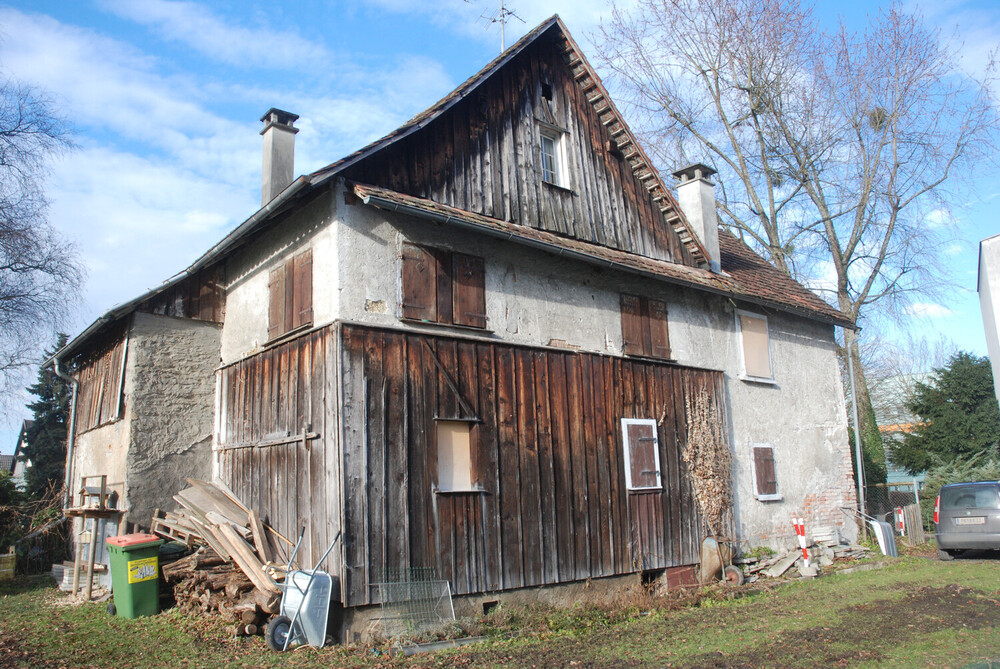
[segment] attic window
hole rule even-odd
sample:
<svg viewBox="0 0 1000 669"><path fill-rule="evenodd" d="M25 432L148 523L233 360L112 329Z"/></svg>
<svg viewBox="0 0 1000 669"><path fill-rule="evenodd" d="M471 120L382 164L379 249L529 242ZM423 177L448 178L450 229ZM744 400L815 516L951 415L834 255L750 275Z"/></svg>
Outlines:
<svg viewBox="0 0 1000 669"><path fill-rule="evenodd" d="M298 328L311 324L313 320L312 297L312 250L308 249L286 260L281 266L271 270L269 274L269 303L268 340L272 340Z"/></svg>
<svg viewBox="0 0 1000 669"><path fill-rule="evenodd" d="M543 98L551 102L553 98L553 90L551 85L547 82L541 82L541 93Z"/></svg>
<svg viewBox="0 0 1000 669"><path fill-rule="evenodd" d="M542 130L540 134L540 147L542 178L542 181L556 185L562 185L560 180L561 174L560 156L561 142L561 135L552 131L546 130Z"/></svg>
<svg viewBox="0 0 1000 669"><path fill-rule="evenodd" d="M429 249L405 242L402 249L401 289L401 317L406 319L484 329L487 325L485 290L485 273L484 260L480 257L434 249Z"/></svg>

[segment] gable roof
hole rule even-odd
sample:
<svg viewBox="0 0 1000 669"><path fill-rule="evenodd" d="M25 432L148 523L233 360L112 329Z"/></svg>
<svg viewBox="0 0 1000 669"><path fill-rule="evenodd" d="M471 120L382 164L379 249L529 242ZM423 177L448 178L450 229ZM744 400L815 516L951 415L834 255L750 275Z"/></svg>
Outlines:
<svg viewBox="0 0 1000 669"><path fill-rule="evenodd" d="M566 64L635 176L644 185L663 217L695 261L707 267L707 252L685 218L677 202L618 110L600 79L558 15L553 15L519 40L449 94L382 138L312 173L298 177L273 199L230 232L186 269L133 299L112 307L42 365L47 367L57 358L64 359L79 352L87 341L153 297L163 293L234 251L258 231L292 208L299 199L327 184L353 165L425 127L474 92L480 85L550 30L557 31ZM581 244L588 248L588 256L630 256L623 266L644 267L644 271L661 277L782 309L845 327L855 327L838 312L802 286L767 263L739 241L720 230L724 271L728 265L737 269L729 277L742 276L738 289L728 285L726 277L680 264L663 261L565 238L542 231L461 210L454 210L469 219L487 219L494 225L510 226L517 239L524 240L539 235L552 237L568 247ZM423 206L455 209L423 199ZM401 199L413 197L386 190Z"/></svg>
<svg viewBox="0 0 1000 669"><path fill-rule="evenodd" d="M486 81L520 54L531 44L553 31L564 60L572 76L615 143L633 174L648 192L667 226L676 232L681 242L697 263L707 265L707 251L684 216L677 202L618 110L593 67L589 63L558 15L554 15L530 32L446 96L393 131L359 150L309 175L316 183L341 173L372 155L424 128L473 93Z"/></svg>
<svg viewBox="0 0 1000 669"><path fill-rule="evenodd" d="M612 267L666 282L699 289L806 317L829 324L852 328L852 322L813 293L764 260L733 235L723 230L719 231L723 274L714 273L709 270L650 258L578 240L569 239L550 232L527 227L371 185L353 184L352 191L367 205L460 227L601 266Z"/></svg>

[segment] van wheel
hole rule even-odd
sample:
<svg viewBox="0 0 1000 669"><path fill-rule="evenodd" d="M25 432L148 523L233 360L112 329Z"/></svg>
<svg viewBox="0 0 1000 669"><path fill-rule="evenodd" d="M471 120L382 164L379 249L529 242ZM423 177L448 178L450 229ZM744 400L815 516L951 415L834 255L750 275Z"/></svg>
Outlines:
<svg viewBox="0 0 1000 669"><path fill-rule="evenodd" d="M937 551L939 559L943 561L949 561L954 560L958 552L953 550L944 550L939 548Z"/></svg>

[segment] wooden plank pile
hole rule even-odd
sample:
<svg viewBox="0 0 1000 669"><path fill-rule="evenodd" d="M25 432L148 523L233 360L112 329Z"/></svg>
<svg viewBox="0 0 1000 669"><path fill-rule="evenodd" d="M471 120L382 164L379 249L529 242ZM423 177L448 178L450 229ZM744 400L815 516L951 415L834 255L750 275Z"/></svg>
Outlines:
<svg viewBox="0 0 1000 669"><path fill-rule="evenodd" d="M278 613L281 591L277 581L284 578L291 542L262 522L257 514L243 505L233 494L221 485L188 478L189 486L173 497L180 509L168 512L155 512L151 527L153 532L168 539L180 541L195 549L192 554L163 566L162 571L167 584L172 586L177 605L186 611L217 612L236 622L235 630L238 635L262 633L267 614Z"/></svg>

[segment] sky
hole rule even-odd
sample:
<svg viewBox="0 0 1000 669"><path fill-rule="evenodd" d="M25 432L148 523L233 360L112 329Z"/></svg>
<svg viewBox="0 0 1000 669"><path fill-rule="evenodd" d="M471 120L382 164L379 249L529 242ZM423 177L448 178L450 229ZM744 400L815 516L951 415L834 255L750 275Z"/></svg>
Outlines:
<svg viewBox="0 0 1000 669"><path fill-rule="evenodd" d="M272 106L299 114L295 173L304 174L323 166L384 135L449 92L500 52L499 26L488 19L500 6L491 0L371 0L367 2L220 0L35 0L5 4L0 0L0 72L45 90L74 132L75 149L53 160L46 190L51 201L50 220L60 233L75 243L88 272L82 300L63 329L74 336L103 312L159 284L187 266L260 206L261 115ZM946 303L924 302L914 305L913 329L930 337L946 336L962 349L987 354L976 292L977 241L1000 231L995 214L1000 187L994 174L980 180L977 196L958 212L953 223L959 236L946 250L948 270L956 286ZM975 71L1000 41L1000 8L988 1L940 0L922 11L929 21L964 41L965 66ZM595 55L592 36L609 9L605 0L509 0L518 17L506 24L507 45L553 14L558 12L586 54ZM823 23L859 23L875 3L820 1L815 10ZM0 418L0 452L12 453L24 411Z"/></svg>

